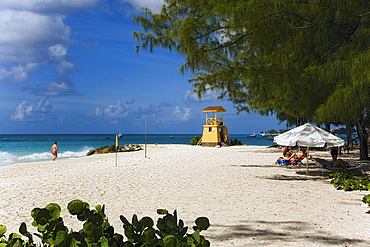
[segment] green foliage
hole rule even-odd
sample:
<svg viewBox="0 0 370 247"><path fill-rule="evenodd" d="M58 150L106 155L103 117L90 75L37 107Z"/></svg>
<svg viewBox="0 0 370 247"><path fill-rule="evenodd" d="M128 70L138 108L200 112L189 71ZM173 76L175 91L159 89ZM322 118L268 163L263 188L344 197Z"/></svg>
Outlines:
<svg viewBox="0 0 370 247"><path fill-rule="evenodd" d="M369 195L365 195L362 200L363 203L368 204L369 207L370 205L370 193Z"/></svg>
<svg viewBox="0 0 370 247"><path fill-rule="evenodd" d="M143 15L134 17L134 21L142 26L142 31L135 32L134 36L141 45L136 50L147 49L152 52L155 48L163 48L184 55L184 63L180 68L180 72L190 71L193 76L189 81L194 87L197 94L201 97L210 91L219 94L219 98L226 98L232 102L239 111L253 111L264 115L275 114L279 120L286 121L290 126L299 122L315 121L320 124L327 123L354 125L361 119L368 125L370 121L369 113L370 105L370 71L367 66L370 62L370 17L368 13L370 2L366 0L348 1L339 0L325 1L310 0L300 1L272 0L250 1L231 0L225 1L167 0L160 13L153 13L147 9ZM365 160L368 156L367 145L367 135L360 138L366 141L360 145L361 150L360 157Z"/></svg>
<svg viewBox="0 0 370 247"><path fill-rule="evenodd" d="M360 179L353 179L353 174L349 172L346 170L341 170L334 173L330 174L329 173L329 178L332 178L331 183L339 190L343 189L345 191L363 190L367 190L370 191L370 178L368 177L363 177Z"/></svg>
<svg viewBox="0 0 370 247"><path fill-rule="evenodd" d="M70 214L76 216L78 220L84 222L83 227L80 231L69 230L64 224L60 214L61 210L59 205L52 203L48 204L45 208L36 208L32 210L31 215L34 220L31 224L36 227L39 232L34 234L41 240L43 246L51 246L62 247L66 246L93 247L97 246L108 247L154 246L183 247L191 246L194 247L206 247L210 246L210 242L200 235L201 231L207 230L210 225L208 219L204 217L200 217L196 219L192 234L187 233L188 229L182 220L178 220L176 210L171 214L166 210L162 209L157 211L164 218L159 218L156 225L158 229L153 229L154 221L149 217L144 217L139 220L137 215L133 215L131 224L124 216L120 216L127 240L125 241L123 236L114 232L114 228L110 225L104 212L104 206L97 205L95 209L91 209L88 203L78 200L74 200L69 203L67 208ZM32 234L27 231L26 223L22 223L19 229L20 235L12 232L7 239L5 235L7 229L5 225L0 225L0 247L12 247L14 246L35 247L40 245L34 242ZM22 236L27 238L27 240L23 240Z"/></svg>
<svg viewBox="0 0 370 247"><path fill-rule="evenodd" d="M195 137L191 139L190 144L191 145L197 145L199 141L201 138L200 136L196 135Z"/></svg>
<svg viewBox="0 0 370 247"><path fill-rule="evenodd" d="M231 138L230 142L230 146L232 146L243 145L242 141L237 139L232 140Z"/></svg>
<svg viewBox="0 0 370 247"><path fill-rule="evenodd" d="M204 217L197 218L195 222L197 224L193 228L195 232L192 234L186 234L189 228L184 226L184 221L177 219L177 214L176 209L172 215L166 210L160 209L156 212L165 216L158 219L157 224L158 231L153 228L154 222L149 217L145 217L139 220L135 214L132 218L132 224L123 216L120 217L125 231L125 235L128 239L129 242L135 243L139 243L140 246L185 246L210 246L210 242L200 235L200 231L208 229L209 225L208 219Z"/></svg>

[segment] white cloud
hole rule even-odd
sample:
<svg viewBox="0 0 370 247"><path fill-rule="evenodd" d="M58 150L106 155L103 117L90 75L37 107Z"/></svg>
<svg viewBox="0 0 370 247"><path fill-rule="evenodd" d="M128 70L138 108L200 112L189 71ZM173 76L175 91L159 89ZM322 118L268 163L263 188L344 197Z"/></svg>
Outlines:
<svg viewBox="0 0 370 247"><path fill-rule="evenodd" d="M208 91L201 96L201 99L198 98L197 94L190 90L187 90L184 95L184 100L187 102L200 102L215 101L219 100L217 98L220 94L220 92L214 91Z"/></svg>
<svg viewBox="0 0 370 247"><path fill-rule="evenodd" d="M63 23L64 16L56 15L51 16L34 13L27 11L4 10L0 12L0 51L1 55L0 62L11 63L26 63L38 61L43 54L47 56L48 48L56 44L67 43L70 41L71 29Z"/></svg>
<svg viewBox="0 0 370 247"><path fill-rule="evenodd" d="M0 0L0 82L22 83L27 79L29 70L22 68L27 68L28 64L37 64L40 66L51 64L56 68L59 78L66 78L74 68L75 66L68 58L68 47L71 42L72 29L64 21L66 17L71 13L89 8L96 7L101 8L105 6L113 6L112 1L100 0ZM154 11L158 11L164 2L163 0L116 0L124 6L126 11L129 11L129 4L134 8L138 10L142 7L148 7ZM23 69L21 73L16 73L13 69Z"/></svg>
<svg viewBox="0 0 370 247"><path fill-rule="evenodd" d="M142 7L143 7L147 8L156 13L160 12L160 10L163 4L164 4L164 0L121 0L124 2L129 3L134 6L136 10L140 11Z"/></svg>
<svg viewBox="0 0 370 247"><path fill-rule="evenodd" d="M190 120L192 117L192 112L191 108L186 108L182 109L178 106L176 106L173 111L174 119L178 119L185 122Z"/></svg>
<svg viewBox="0 0 370 247"><path fill-rule="evenodd" d="M0 66L0 82L2 81L6 82L15 83L16 84L21 83L28 79L28 73L32 71L39 66L38 65L37 63L29 63L25 65L18 65L14 66L7 70L6 68Z"/></svg>
<svg viewBox="0 0 370 247"><path fill-rule="evenodd" d="M57 72L58 70L59 74L65 74L66 72L66 71L74 69L74 63L67 61L64 60L60 61L60 62L56 64Z"/></svg>
<svg viewBox="0 0 370 247"><path fill-rule="evenodd" d="M43 11L55 12L56 8L59 12L64 11L69 11L81 9L91 6L95 5L99 0L15 0L0 0L0 9L9 9L22 10L27 9L36 12Z"/></svg>
<svg viewBox="0 0 370 247"><path fill-rule="evenodd" d="M65 46L60 44L56 44L54 45L49 47L48 49L48 53L51 59L57 60L61 60L62 59L66 56L67 52L67 50Z"/></svg>
<svg viewBox="0 0 370 247"><path fill-rule="evenodd" d="M154 123L174 123L187 122L193 118L192 109L190 108L183 108L179 106L174 106L170 104L161 102L159 105L152 104L146 107L140 107L136 113L134 113L135 117L135 121L141 121L147 119Z"/></svg>
<svg viewBox="0 0 370 247"><path fill-rule="evenodd" d="M55 64L57 70L60 75L67 74L65 73L69 70L72 70L74 67L74 63L70 62L66 60L67 53L67 49L64 45L58 44L51 46L48 49L48 54L50 58Z"/></svg>
<svg viewBox="0 0 370 247"><path fill-rule="evenodd" d="M118 119L126 117L128 115L128 111L125 106L125 105L120 102L122 101L117 101L116 104L108 105L109 106L105 108L95 107L94 111L88 113L88 114L86 115L100 118L102 117L106 117L110 119Z"/></svg>
<svg viewBox="0 0 370 247"><path fill-rule="evenodd" d="M94 108L96 109L92 112L88 113L89 116L100 117L104 116L103 115L103 110L101 108L97 107Z"/></svg>
<svg viewBox="0 0 370 247"><path fill-rule="evenodd" d="M68 95L72 95L76 94L74 90L74 85L73 83L61 82L52 82L46 85L41 84L37 86L34 90L35 95L39 96L50 97L54 97Z"/></svg>
<svg viewBox="0 0 370 247"><path fill-rule="evenodd" d="M36 104L35 105L31 105L26 101L24 100L17 106L15 111L11 117L12 121L41 121L52 118L52 112L53 114L52 108L53 108L48 99L44 97Z"/></svg>
<svg viewBox="0 0 370 247"><path fill-rule="evenodd" d="M116 105L110 105L106 108L103 111L103 115L108 117L109 118L122 118L127 116L127 112L125 108L122 106L120 100L119 102L118 100Z"/></svg>
<svg viewBox="0 0 370 247"><path fill-rule="evenodd" d="M72 29L63 22L67 14L97 5L98 0L19 0L0 0L0 7L0 82L6 82L17 83L24 82L28 77L27 70L23 70L21 77L17 79L9 80L12 76L12 69L17 68L25 68L29 64L33 64L44 65L50 62L55 65L59 75L63 77L68 71L74 68L74 64L67 60L67 48L71 41Z"/></svg>

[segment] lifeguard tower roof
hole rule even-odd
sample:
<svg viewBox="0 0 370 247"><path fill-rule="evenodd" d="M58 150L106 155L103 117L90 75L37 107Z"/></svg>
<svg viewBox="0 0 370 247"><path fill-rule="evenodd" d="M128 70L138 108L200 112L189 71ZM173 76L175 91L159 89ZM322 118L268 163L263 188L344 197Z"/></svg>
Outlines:
<svg viewBox="0 0 370 247"><path fill-rule="evenodd" d="M206 108L202 111L205 112L226 112L226 110L221 106L210 106Z"/></svg>

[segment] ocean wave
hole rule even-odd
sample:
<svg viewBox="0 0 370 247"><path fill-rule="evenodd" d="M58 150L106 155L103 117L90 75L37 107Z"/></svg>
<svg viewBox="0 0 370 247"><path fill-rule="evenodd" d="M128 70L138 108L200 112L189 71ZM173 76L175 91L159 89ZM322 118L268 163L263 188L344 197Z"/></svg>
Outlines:
<svg viewBox="0 0 370 247"><path fill-rule="evenodd" d="M42 160L51 159L49 158L53 157L50 153L46 152L42 152L44 153L35 153L27 155L26 155L19 157L18 158L19 161L31 161Z"/></svg>
<svg viewBox="0 0 370 247"><path fill-rule="evenodd" d="M18 158L16 156L10 153L6 152L4 152L0 151L0 163L4 163L2 162L6 163L13 162Z"/></svg>
<svg viewBox="0 0 370 247"><path fill-rule="evenodd" d="M5 166L11 164L13 164L19 162L30 162L43 161L50 160L54 157L51 153L47 152L38 153L22 154L18 154L18 155L7 152L4 152L0 151L0 166ZM75 151L69 151L61 152L58 154L58 158L65 159L72 158L76 158L86 156L86 154L89 150L93 149L92 147L88 147L84 146L81 150Z"/></svg>
<svg viewBox="0 0 370 247"><path fill-rule="evenodd" d="M69 151L63 152L58 154L59 157L64 158L68 158L81 157L86 156L87 152L92 149L94 148L90 147L84 147L82 150L74 152L73 151Z"/></svg>

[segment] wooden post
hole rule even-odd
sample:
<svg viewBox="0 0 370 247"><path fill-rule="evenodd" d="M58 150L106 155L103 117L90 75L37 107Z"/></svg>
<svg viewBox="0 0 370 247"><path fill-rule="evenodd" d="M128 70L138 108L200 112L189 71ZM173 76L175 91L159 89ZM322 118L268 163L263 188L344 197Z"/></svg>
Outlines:
<svg viewBox="0 0 370 247"><path fill-rule="evenodd" d="M147 158L147 119L145 119L145 138L144 142L145 148L144 146L145 152L145 158Z"/></svg>
<svg viewBox="0 0 370 247"><path fill-rule="evenodd" d="M115 166L118 166L118 149L119 145L118 140L118 134L116 134L116 159Z"/></svg>

